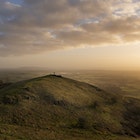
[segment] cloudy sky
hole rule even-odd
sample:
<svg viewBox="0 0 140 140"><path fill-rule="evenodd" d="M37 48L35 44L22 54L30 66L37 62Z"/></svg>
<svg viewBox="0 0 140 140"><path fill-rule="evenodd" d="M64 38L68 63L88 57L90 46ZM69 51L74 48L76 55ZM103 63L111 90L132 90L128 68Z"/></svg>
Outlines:
<svg viewBox="0 0 140 140"><path fill-rule="evenodd" d="M140 0L0 0L0 68L10 68L28 66L34 66L63 69L106 69L140 70Z"/></svg>

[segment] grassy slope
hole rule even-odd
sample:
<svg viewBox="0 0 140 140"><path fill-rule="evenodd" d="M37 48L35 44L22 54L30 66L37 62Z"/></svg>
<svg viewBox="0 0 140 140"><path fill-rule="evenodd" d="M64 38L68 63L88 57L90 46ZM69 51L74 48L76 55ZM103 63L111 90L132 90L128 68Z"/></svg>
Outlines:
<svg viewBox="0 0 140 140"><path fill-rule="evenodd" d="M39 139L43 140L50 139L78 139L80 140L89 139L89 140L94 138L95 140L108 139L117 140L119 135L119 140L125 140L134 138L127 136L123 137L123 135L139 136L140 123L138 121L140 108L140 104L139 100L127 99L122 99L122 97L116 97L115 95L107 93L98 88L88 84L84 83L61 77L54 76L50 75L16 83L1 89L0 90L0 98L1 102L0 107L0 138L15 139Z"/></svg>

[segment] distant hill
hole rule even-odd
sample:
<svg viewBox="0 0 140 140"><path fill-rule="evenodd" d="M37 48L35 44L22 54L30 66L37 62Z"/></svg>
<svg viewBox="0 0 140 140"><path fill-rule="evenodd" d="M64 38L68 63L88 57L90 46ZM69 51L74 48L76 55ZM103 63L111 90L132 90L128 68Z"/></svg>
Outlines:
<svg viewBox="0 0 140 140"><path fill-rule="evenodd" d="M48 76L40 77L11 84L7 84L6 86L1 86L0 91L0 139L13 140L19 139L26 140L87 140L85 139L91 140L95 139L96 140L126 140L139 139L140 135L140 101L132 98L125 98L117 94L109 93L95 86L63 77L60 75L46 75Z"/></svg>

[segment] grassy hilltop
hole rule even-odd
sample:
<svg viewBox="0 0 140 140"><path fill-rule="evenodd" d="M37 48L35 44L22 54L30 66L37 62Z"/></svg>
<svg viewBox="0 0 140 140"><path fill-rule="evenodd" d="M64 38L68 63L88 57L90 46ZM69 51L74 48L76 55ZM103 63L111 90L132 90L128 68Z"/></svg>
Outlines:
<svg viewBox="0 0 140 140"><path fill-rule="evenodd" d="M140 100L131 98L124 97L112 93L108 93L101 89L95 86L85 83L62 77L58 75L46 75L48 76L40 77L36 78L2 86L0 86L0 139L7 140L19 140L17 139L26 140L87 140L128 140L139 139L140 135Z"/></svg>

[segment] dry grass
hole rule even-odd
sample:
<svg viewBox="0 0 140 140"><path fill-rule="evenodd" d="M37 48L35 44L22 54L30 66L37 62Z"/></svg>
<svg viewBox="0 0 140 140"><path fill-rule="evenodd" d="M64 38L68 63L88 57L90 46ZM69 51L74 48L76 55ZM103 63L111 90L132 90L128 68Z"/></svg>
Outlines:
<svg viewBox="0 0 140 140"><path fill-rule="evenodd" d="M58 77L54 75L46 76L24 81L15 83L4 88L0 89L0 131L0 139L14 140L18 139L27 140L57 140L61 139L72 140L86 140L84 139L93 140L122 140L132 140L140 133L134 129L136 125L131 125L131 123L137 124L137 129L140 129L139 122L135 119L140 116L139 112L140 106L139 100L125 99L125 102L121 96L117 96L113 94L106 93L106 92L94 86L66 78L62 77ZM130 109L128 105L132 107ZM134 111L134 108L138 108Z"/></svg>

